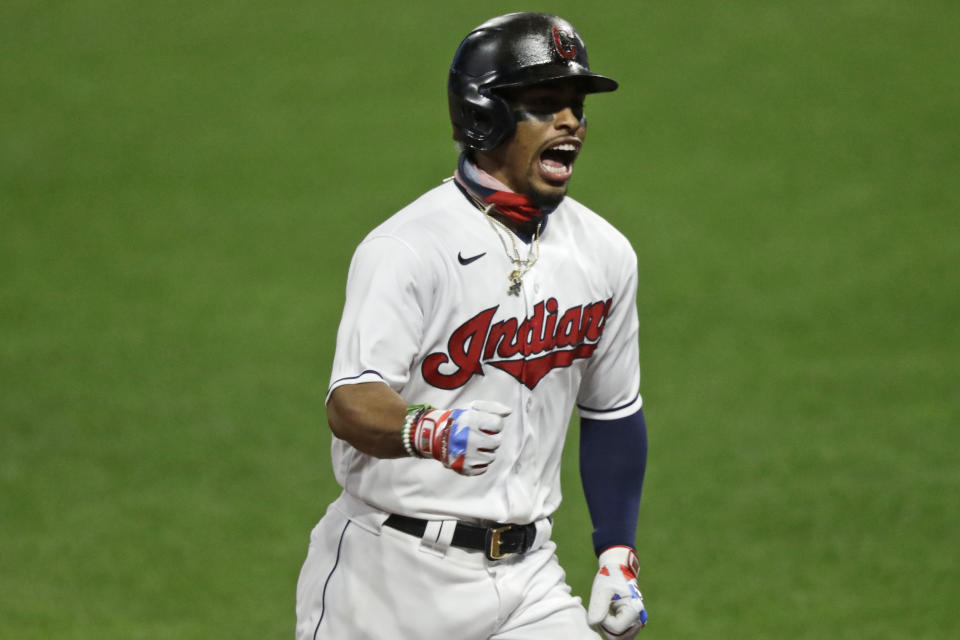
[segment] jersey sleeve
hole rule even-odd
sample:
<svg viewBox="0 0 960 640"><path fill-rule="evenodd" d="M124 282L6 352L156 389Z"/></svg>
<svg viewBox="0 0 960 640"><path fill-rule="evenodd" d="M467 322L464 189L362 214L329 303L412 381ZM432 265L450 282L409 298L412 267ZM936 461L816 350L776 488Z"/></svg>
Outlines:
<svg viewBox="0 0 960 640"><path fill-rule="evenodd" d="M424 313L418 293L419 286L423 284L423 266L421 260L408 244L393 236L379 236L363 240L352 257L347 279L345 304L338 331L330 384L326 397L339 385L381 381L399 392L409 379L411 365L417 353L422 338Z"/></svg>
<svg viewBox="0 0 960 640"><path fill-rule="evenodd" d="M614 278L614 295L599 345L587 366L577 399L578 412L581 418L600 420L615 420L635 414L641 407L638 332L639 324L636 307L637 285L637 262L635 253L630 247L621 258L612 263L620 267Z"/></svg>

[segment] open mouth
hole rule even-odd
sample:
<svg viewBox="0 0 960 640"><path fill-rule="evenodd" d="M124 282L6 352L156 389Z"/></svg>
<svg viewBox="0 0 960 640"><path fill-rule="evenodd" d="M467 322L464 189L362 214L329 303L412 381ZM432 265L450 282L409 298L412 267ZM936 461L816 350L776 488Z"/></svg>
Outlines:
<svg viewBox="0 0 960 640"><path fill-rule="evenodd" d="M556 143L545 149L540 156L540 166L543 177L547 180L553 182L566 182L572 174L573 165L580 151L580 145L579 141L564 140Z"/></svg>

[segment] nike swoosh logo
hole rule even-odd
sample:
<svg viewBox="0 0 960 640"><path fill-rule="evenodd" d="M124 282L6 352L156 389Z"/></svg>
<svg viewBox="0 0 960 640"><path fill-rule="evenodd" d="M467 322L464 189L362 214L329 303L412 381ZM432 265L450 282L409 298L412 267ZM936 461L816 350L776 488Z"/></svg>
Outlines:
<svg viewBox="0 0 960 640"><path fill-rule="evenodd" d="M481 253L477 255L466 258L462 257L462 253L458 252L458 260L461 265L467 265L479 259L484 256L486 252Z"/></svg>

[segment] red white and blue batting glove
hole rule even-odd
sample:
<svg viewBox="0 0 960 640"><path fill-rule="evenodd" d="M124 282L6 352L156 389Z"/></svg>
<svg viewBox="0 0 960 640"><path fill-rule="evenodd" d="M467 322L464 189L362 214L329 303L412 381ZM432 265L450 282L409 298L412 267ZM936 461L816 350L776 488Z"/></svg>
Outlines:
<svg viewBox="0 0 960 640"><path fill-rule="evenodd" d="M608 640L631 640L646 625L648 617L637 583L637 577L639 570L639 562L634 549L626 546L614 546L603 551L599 557L600 568L593 582L588 611L588 623L598 628Z"/></svg>
<svg viewBox="0 0 960 640"><path fill-rule="evenodd" d="M484 473L489 465L494 461L497 449L500 445L503 419L512 412L510 408L496 401L474 401L465 409L437 409L429 406L411 407L403 429L404 447L410 455L437 459L445 466L463 475L478 475Z"/></svg>

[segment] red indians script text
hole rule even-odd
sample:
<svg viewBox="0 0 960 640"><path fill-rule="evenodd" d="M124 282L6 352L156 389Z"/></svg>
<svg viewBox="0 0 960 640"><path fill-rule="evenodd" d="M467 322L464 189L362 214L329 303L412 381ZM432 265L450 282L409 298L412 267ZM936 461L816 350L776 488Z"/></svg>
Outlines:
<svg viewBox="0 0 960 640"><path fill-rule="evenodd" d="M522 320L515 318L492 322L499 306L483 310L454 330L449 339L446 352L435 352L426 357L422 365L422 375L429 384L442 389L453 389L463 386L472 375L483 375L484 363L503 370L532 390L547 373L556 368L570 366L575 360L592 356L600 340L611 305L612 299L572 307L560 314L557 299L550 298L535 305L533 316Z"/></svg>

